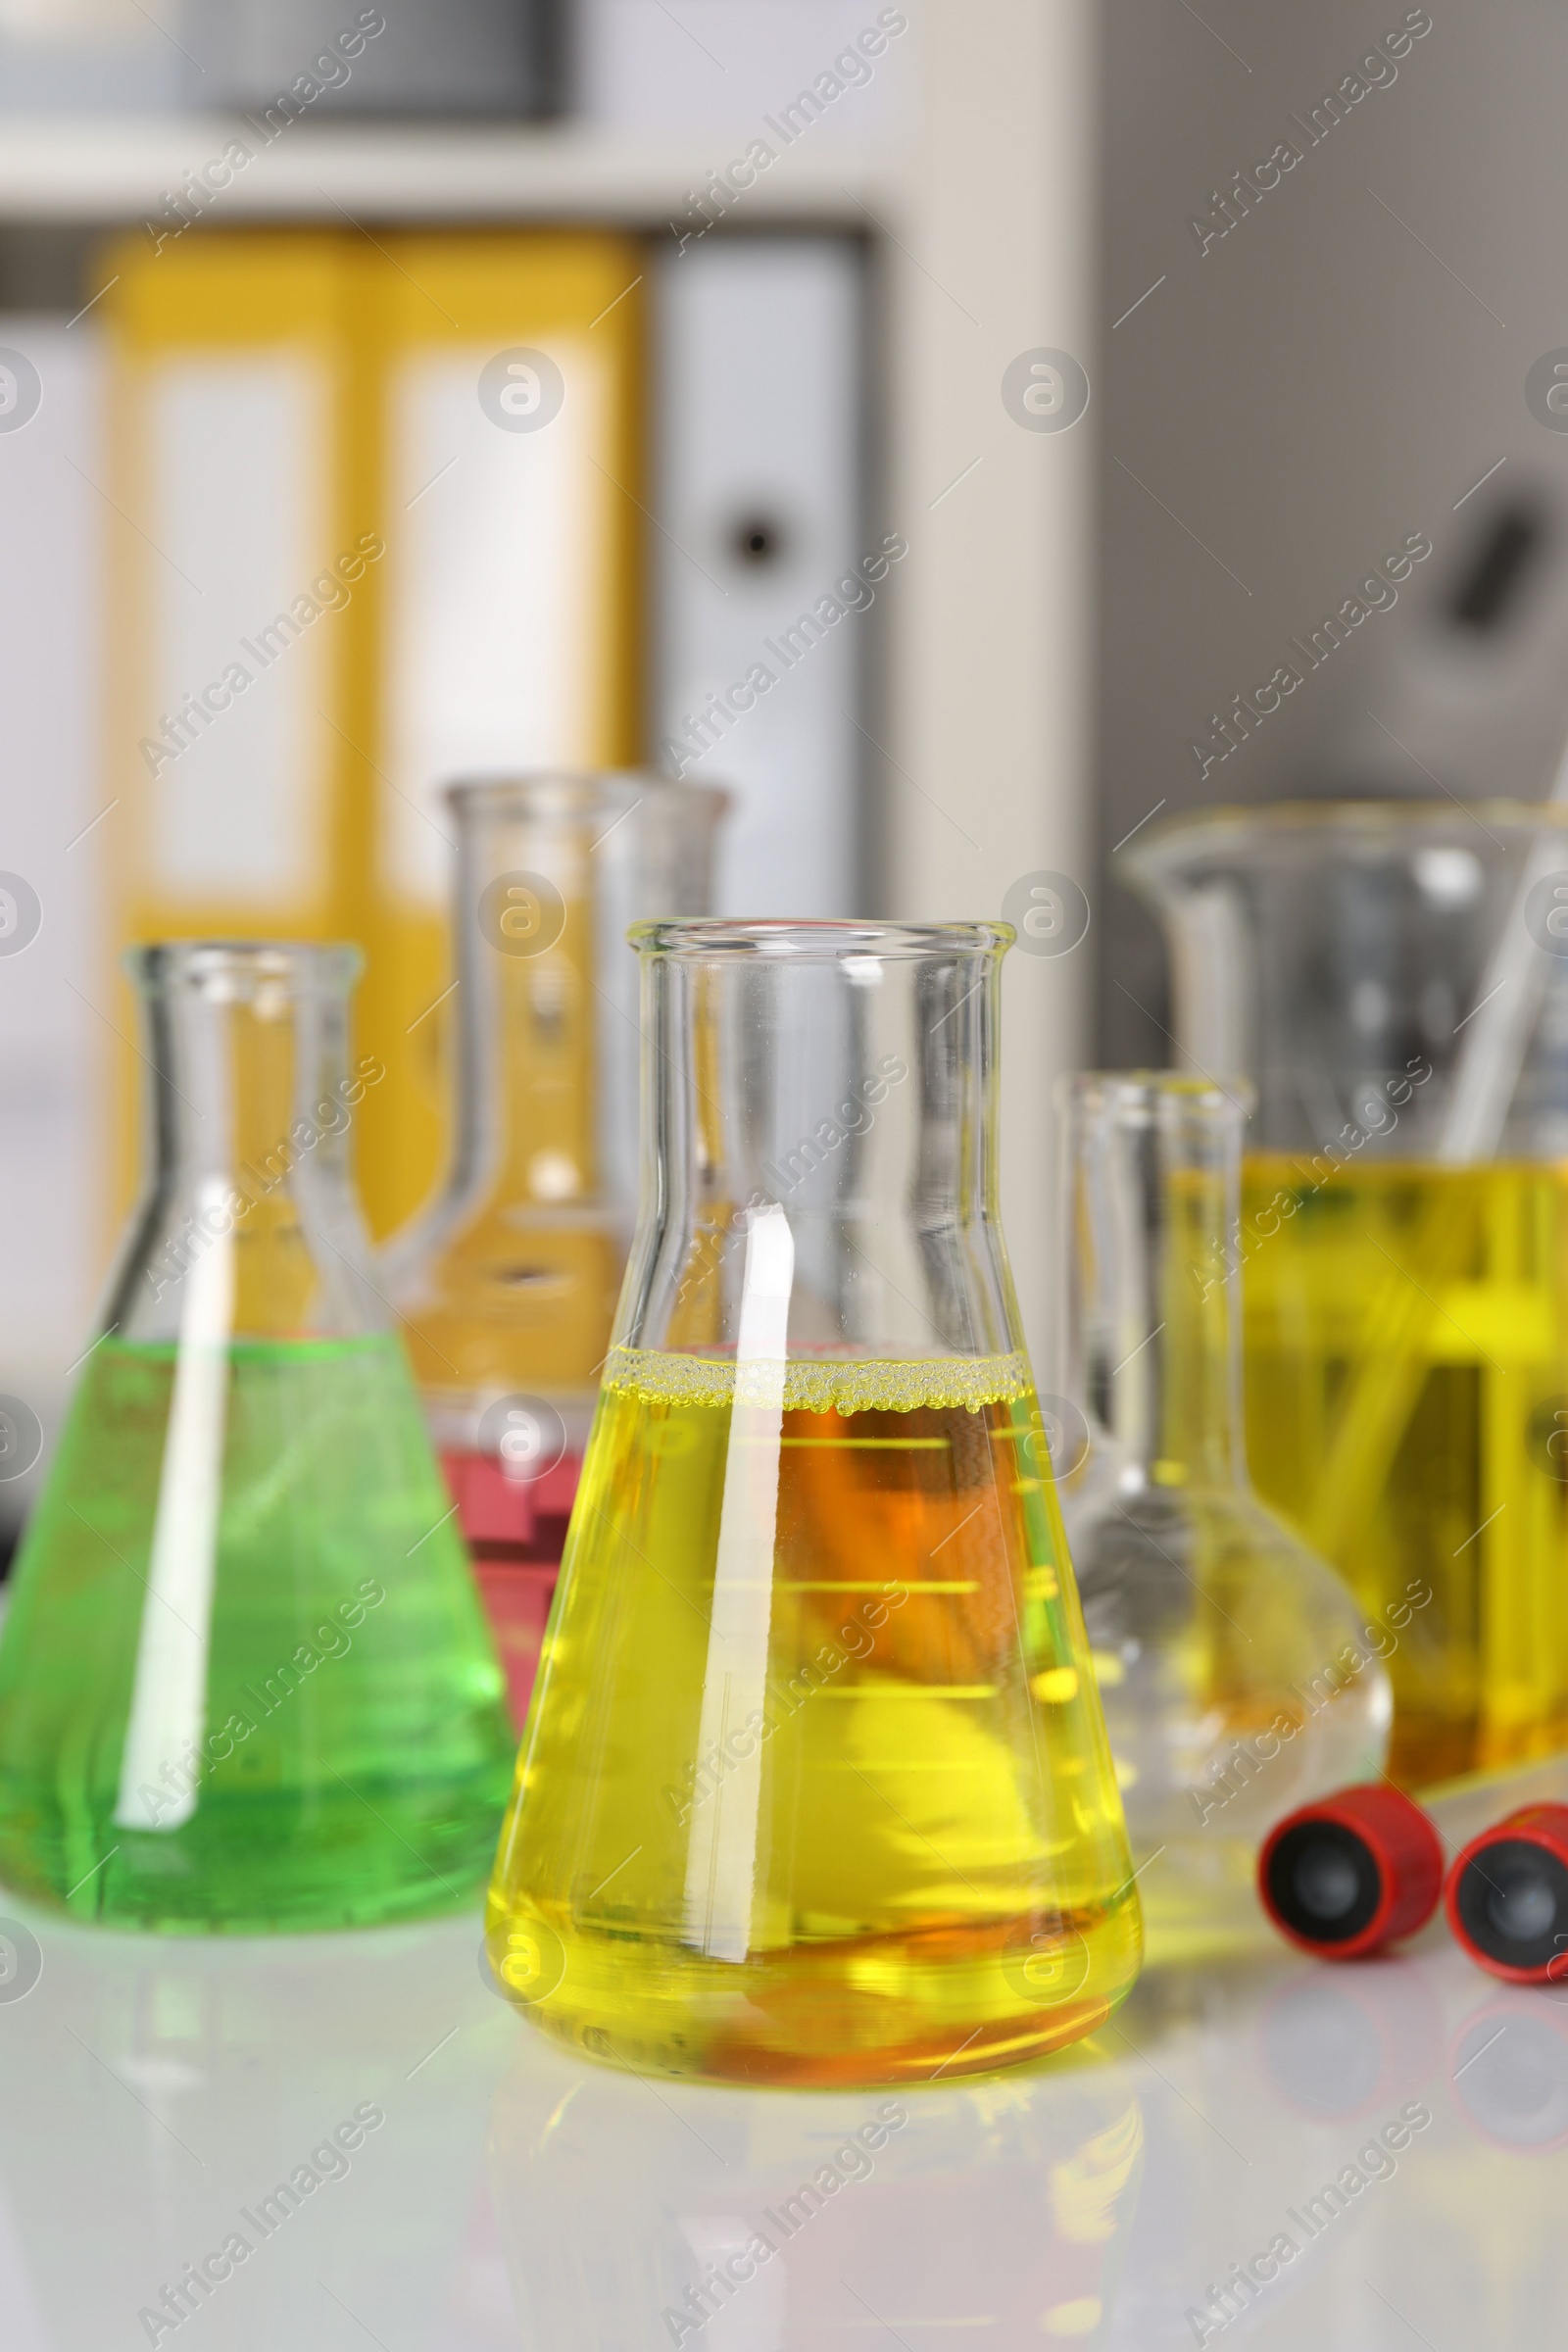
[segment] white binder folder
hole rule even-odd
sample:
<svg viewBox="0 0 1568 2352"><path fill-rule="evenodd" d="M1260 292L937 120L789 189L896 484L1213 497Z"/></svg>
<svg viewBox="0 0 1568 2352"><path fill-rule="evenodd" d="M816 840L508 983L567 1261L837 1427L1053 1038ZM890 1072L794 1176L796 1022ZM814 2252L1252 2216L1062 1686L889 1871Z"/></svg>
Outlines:
<svg viewBox="0 0 1568 2352"><path fill-rule="evenodd" d="M0 1393L19 1401L53 1441L73 1361L87 1344L93 1298L104 1271L108 1235L104 1197L106 1026L102 944L102 868L112 786L106 783L100 739L105 464L100 443L102 356L93 321L0 316L0 697L6 715L0 790ZM0 1529L10 1528L33 1494L37 1473L15 1475L36 1440L29 1423L22 1436L0 1427Z"/></svg>
<svg viewBox="0 0 1568 2352"><path fill-rule="evenodd" d="M827 916L861 911L859 780L869 747L859 732L861 681L892 562L883 540L899 536L864 522L860 475L862 262L854 241L830 236L748 236L713 233L665 250L657 265L655 624L654 737L663 765L734 787L737 806L721 849L715 909L723 914Z"/></svg>

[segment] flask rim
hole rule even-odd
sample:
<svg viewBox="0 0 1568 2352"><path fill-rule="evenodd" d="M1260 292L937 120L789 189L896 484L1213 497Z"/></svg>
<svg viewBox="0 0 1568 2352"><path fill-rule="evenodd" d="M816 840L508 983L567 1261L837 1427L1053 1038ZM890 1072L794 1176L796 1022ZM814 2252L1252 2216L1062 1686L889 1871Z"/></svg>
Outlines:
<svg viewBox="0 0 1568 2352"><path fill-rule="evenodd" d="M1249 1078L1239 1073L1226 1073L1224 1077L1171 1069L1136 1068L1121 1070L1084 1070L1067 1075L1058 1082L1058 1098L1063 1109L1095 1110L1108 1107L1122 1113L1152 1112L1163 1102L1225 1118L1249 1116L1256 1103L1256 1089Z"/></svg>
<svg viewBox="0 0 1568 2352"><path fill-rule="evenodd" d="M200 993L219 988L224 994L244 994L261 987L293 995L353 988L363 973L364 952L354 943L257 938L193 938L136 943L123 952L122 966L133 982L146 991L170 990L182 985Z"/></svg>
<svg viewBox="0 0 1568 2352"><path fill-rule="evenodd" d="M1000 956L1017 938L1013 925L1001 920L929 922L889 921L856 918L793 918L662 917L642 920L629 926L626 938L639 955L698 961L729 956L827 964L863 958L906 961L939 956Z"/></svg>
<svg viewBox="0 0 1568 2352"><path fill-rule="evenodd" d="M457 777L443 787L442 797L455 814L528 815L558 812L562 802L578 810L600 808L625 812L650 795L671 807L684 803L691 814L703 809L714 820L731 807L734 795L727 786L703 780L686 780L658 769L627 766L603 769L551 768L485 771Z"/></svg>
<svg viewBox="0 0 1568 2352"><path fill-rule="evenodd" d="M1136 884L1156 887L1207 854L1218 857L1250 849L1254 855L1288 855L1295 844L1339 837L1363 855L1418 847L1426 836L1437 834L1449 843L1461 828L1534 836L1568 832L1568 807L1544 802L1480 798L1468 801L1455 799L1390 798L1297 800L1256 806L1219 804L1175 814L1153 825L1127 854L1126 864Z"/></svg>

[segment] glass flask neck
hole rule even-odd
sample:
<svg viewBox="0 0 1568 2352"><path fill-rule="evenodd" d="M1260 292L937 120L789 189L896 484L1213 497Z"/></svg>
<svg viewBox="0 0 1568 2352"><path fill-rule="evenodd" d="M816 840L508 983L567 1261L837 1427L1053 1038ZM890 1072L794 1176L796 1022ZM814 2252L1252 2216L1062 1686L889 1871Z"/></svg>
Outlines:
<svg viewBox="0 0 1568 2352"><path fill-rule="evenodd" d="M615 1336L622 1345L699 1354L843 1355L901 1358L1011 1355L1019 1348L1018 1322L997 1211L999 962L1013 934L1006 925L709 922L636 925L644 976L643 1214Z"/></svg>
<svg viewBox="0 0 1568 2352"><path fill-rule="evenodd" d="M134 949L126 964L142 995L147 1043L147 1182L117 1275L106 1321L125 1340L186 1340L197 1324L211 1339L349 1336L383 1330L388 1318L368 1275L368 1251L352 1181L349 1137L357 1105L385 1070L372 1055L349 1067L348 999L362 960L354 948L277 943L180 942Z"/></svg>
<svg viewBox="0 0 1568 2352"><path fill-rule="evenodd" d="M1082 1396L1111 1444L1123 1489L1245 1486L1247 1474L1242 1422L1238 1233L1241 1133L1248 1106L1211 1085L1163 1073L1085 1074L1071 1085L1068 1131L1071 1261L1068 1269L1070 1391Z"/></svg>
<svg viewBox="0 0 1568 2352"><path fill-rule="evenodd" d="M714 830L728 804L724 793L647 774L541 777L459 784L447 796L459 828L455 936L458 990L458 1036L453 1155L448 1191L471 1199L482 1195L543 1209L608 1197L630 1202L635 1189L635 1152L629 1126L608 1110L635 1093L637 1045L635 962L624 947L627 925L656 907L678 913L707 904Z"/></svg>
<svg viewBox="0 0 1568 2352"><path fill-rule="evenodd" d="M510 1398L532 1425L564 1414L572 1460L584 1442L637 1212L638 960L626 944L630 923L706 907L723 791L643 772L532 775L457 784L446 796L456 826L457 859L450 930L457 969L423 1032L457 1021L451 1152L440 1188L383 1258L389 1290L444 1446L493 1455Z"/></svg>
<svg viewBox="0 0 1568 2352"><path fill-rule="evenodd" d="M456 945L458 1006L451 1188L469 1198L483 1194L522 1202L583 1199L599 1190L595 1128L589 1110L594 1068L588 1043L593 992L584 955L586 926L579 920L565 939L564 910L580 893L563 892L520 861L514 824L495 806L460 806Z"/></svg>

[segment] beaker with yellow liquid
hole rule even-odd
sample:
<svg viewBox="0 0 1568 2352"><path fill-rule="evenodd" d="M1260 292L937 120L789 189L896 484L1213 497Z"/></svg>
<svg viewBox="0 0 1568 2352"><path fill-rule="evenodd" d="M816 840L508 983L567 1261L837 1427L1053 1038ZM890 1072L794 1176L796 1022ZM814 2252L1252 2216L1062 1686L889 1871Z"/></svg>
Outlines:
<svg viewBox="0 0 1568 2352"><path fill-rule="evenodd" d="M643 1205L488 1907L488 1947L497 1979L554 2037L614 2062L667 2076L801 2083L887 2082L994 2070L1093 2032L1131 1986L1142 1948L1137 1890L997 1214L998 988L1006 925L674 921L639 925L645 1030Z"/></svg>
<svg viewBox="0 0 1568 2352"><path fill-rule="evenodd" d="M1160 827L1131 855L1136 878L1166 918L1176 982L1175 1027L1187 1061L1215 1075L1247 1074L1258 1092L1234 1248L1243 1265L1248 1440L1256 1487L1352 1584L1385 1656L1396 1699L1390 1771L1408 1787L1540 1753L1568 1742L1568 966L1531 893L1568 875L1568 823L1554 808L1368 802L1209 811ZM1503 1099L1484 1152L1455 1143L1455 1101L1476 1077L1476 1038ZM1483 1028L1492 997L1511 1007L1513 1052L1494 1047ZM1494 985L1510 940L1516 966Z"/></svg>
<svg viewBox="0 0 1568 2352"><path fill-rule="evenodd" d="M432 1432L496 1633L518 1724L526 1709L636 1212L637 976L625 930L635 918L706 912L723 791L641 771L503 777L454 784L445 797L455 835L452 945L453 1110L448 1170L436 1198L387 1250L388 1288L408 1341Z"/></svg>

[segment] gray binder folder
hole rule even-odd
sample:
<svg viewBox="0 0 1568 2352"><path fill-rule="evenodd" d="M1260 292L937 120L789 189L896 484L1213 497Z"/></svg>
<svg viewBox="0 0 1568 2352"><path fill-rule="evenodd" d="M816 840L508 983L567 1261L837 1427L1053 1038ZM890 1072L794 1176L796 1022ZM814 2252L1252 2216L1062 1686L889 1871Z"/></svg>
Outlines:
<svg viewBox="0 0 1568 2352"><path fill-rule="evenodd" d="M883 542L899 536L865 524L860 457L862 267L859 249L848 238L712 234L670 245L657 262L655 623L654 736L663 765L733 786L737 805L721 850L715 910L735 915L836 915L861 911L859 779L869 748L859 729L865 663L896 562Z"/></svg>

